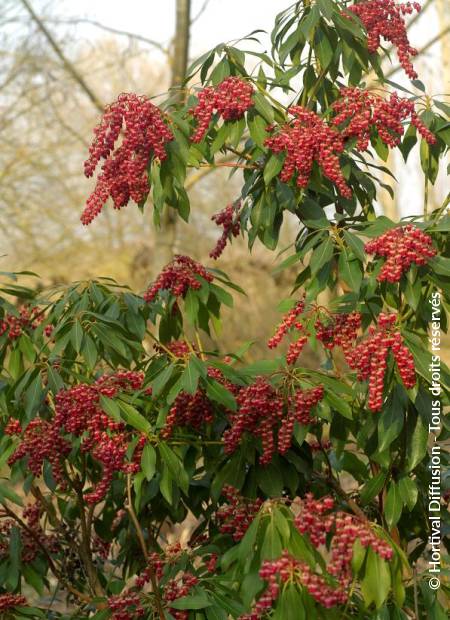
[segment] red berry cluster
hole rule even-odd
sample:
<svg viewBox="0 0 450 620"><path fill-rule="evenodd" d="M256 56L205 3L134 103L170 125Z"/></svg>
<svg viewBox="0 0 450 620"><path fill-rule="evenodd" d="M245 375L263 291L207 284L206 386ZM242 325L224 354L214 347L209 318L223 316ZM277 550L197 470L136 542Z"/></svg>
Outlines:
<svg viewBox="0 0 450 620"><path fill-rule="evenodd" d="M225 431L224 436L225 452L229 454L235 451L245 432L261 438L263 451L260 461L261 465L268 464L276 451L283 455L291 446L294 427L296 421L302 424L311 424L314 420L311 414L311 410L323 397L323 387L321 386L305 390L298 389L295 394L285 399L264 377L258 377L253 384L241 389L237 395L238 408L236 412L228 412L231 423L231 427Z"/></svg>
<svg viewBox="0 0 450 620"><path fill-rule="evenodd" d="M413 10L420 11L421 7L418 2L412 2L398 3L393 0L362 0L347 8L362 21L369 37L367 41L369 53L375 53L381 45L381 37L397 48L397 54L401 65L410 79L416 79L418 76L413 67L410 58L417 54L417 50L411 46L408 37L405 20L405 15L412 14Z"/></svg>
<svg viewBox="0 0 450 620"><path fill-rule="evenodd" d="M325 320L320 318L316 320L315 325L317 339L322 342L323 346L330 350L339 345L345 352L350 350L356 340L358 331L361 325L361 314L357 312L353 312L348 314L340 314L328 315Z"/></svg>
<svg viewBox="0 0 450 620"><path fill-rule="evenodd" d="M314 422L315 418L312 415L312 409L323 399L324 391L322 386L318 386L307 390L297 390L294 396L289 399L286 415L281 424L278 435L278 450L280 454L285 454L290 448L292 444L292 438L294 430L295 421L302 425L308 425Z"/></svg>
<svg viewBox="0 0 450 620"><path fill-rule="evenodd" d="M344 143L343 138L337 130L329 126L325 121L312 111L300 106L292 106L288 112L295 118L264 142L274 153L286 152L286 156L280 176L281 181L288 182L297 172L297 186L305 189L309 182L314 161L320 166L325 176L335 184L342 196L351 199L352 193L344 178L340 167L339 156L344 151Z"/></svg>
<svg viewBox="0 0 450 620"><path fill-rule="evenodd" d="M163 353L168 350L171 354L180 359L182 359L190 356L192 352L197 350L195 343L190 346L188 342L184 340L176 340L168 343L165 343L163 348L159 343L155 343L154 348L158 353Z"/></svg>
<svg viewBox="0 0 450 620"><path fill-rule="evenodd" d="M146 196L149 190L148 175L148 166L152 156L164 161L166 155L165 144L173 139L173 134L164 122L161 112L147 97L124 93L119 96L117 100L106 108L100 123L94 130L95 137L89 150L90 155L85 164L85 176L91 177L100 161L105 159L95 189L87 201L81 220L85 225L90 223L98 216L109 197L113 200L114 208L119 209L127 205L130 199L137 203L141 202ZM114 147L121 134L122 140L120 146Z"/></svg>
<svg viewBox="0 0 450 620"><path fill-rule="evenodd" d="M414 125L425 140L430 144L436 143L436 138L420 119L415 111L414 102L407 99L398 97L397 93L392 93L389 99L385 99L376 94L363 89L346 87L341 89L339 98L332 105L333 110L336 114L332 122L337 126L347 123L340 132L344 138L357 137L356 149L363 151L367 149L369 144L371 129L374 128L383 142L388 146L393 147L398 145L404 132L402 121L409 118L412 125Z"/></svg>
<svg viewBox="0 0 450 620"><path fill-rule="evenodd" d="M309 442L309 447L310 445L311 452L327 451L331 449L332 445L330 440L323 440L321 441L313 440Z"/></svg>
<svg viewBox="0 0 450 620"><path fill-rule="evenodd" d="M159 580L163 575L164 569L166 562L158 553L152 552L149 557L148 561L149 565L145 568L137 578L135 584L137 588L142 589L145 585L151 581L151 576L152 572Z"/></svg>
<svg viewBox="0 0 450 620"><path fill-rule="evenodd" d="M173 433L174 427L179 426L184 426L191 427L198 430L205 424L213 422L213 409L211 404L203 389L198 389L193 395L183 391L179 393L170 409L166 419L165 425L160 434L163 439L168 439Z"/></svg>
<svg viewBox="0 0 450 620"><path fill-rule="evenodd" d="M414 263L418 265L425 265L436 253L430 236L411 224L394 228L369 242L364 246L367 253L385 257L386 260L377 278L380 281L384 281L395 283L401 279L402 274L406 272L410 267Z"/></svg>
<svg viewBox="0 0 450 620"><path fill-rule="evenodd" d="M198 104L191 110L191 114L197 119L198 124L195 132L192 137L192 140L195 144L201 142L209 127L214 112L217 112L225 121L236 120L240 119L253 104L253 95L254 89L249 83L238 77L228 77L216 87L207 87L198 93Z"/></svg>
<svg viewBox="0 0 450 620"><path fill-rule="evenodd" d="M101 501L108 490L115 471L134 472L139 468L140 458L145 442L144 435L138 439L132 462L126 462L126 455L132 436L127 432L123 423L112 420L100 407L100 396L114 397L121 391L129 390L134 391L142 388L143 374L139 372L127 371L119 371L111 375L103 375L93 384L78 384L67 390L60 391L55 397L55 417L51 422L40 418L33 419L23 432L15 420L8 425L8 432L22 435L19 445L9 460L10 465L24 457L28 457L28 467L35 476L40 476L44 460L48 460L52 467L52 473L57 483L64 489L65 483L63 461L71 449L70 442L66 440L65 435L71 434L82 438L81 449L88 453L103 466L102 478L93 492L86 494L85 500L92 503Z"/></svg>
<svg viewBox="0 0 450 620"><path fill-rule="evenodd" d="M263 377L258 377L253 384L242 389L237 397L238 408L237 412L230 412L231 428L226 430L223 437L225 446L225 451L228 455L236 450L244 433L248 432L260 437L262 442L263 453L259 460L262 465L270 462L275 451L275 443L273 427L283 419L283 399L269 382Z"/></svg>
<svg viewBox="0 0 450 620"><path fill-rule="evenodd" d="M282 322L278 326L274 335L268 342L268 347L272 349L277 347L290 329L294 326L298 329L302 329L303 327L301 323L297 322L297 318L304 312L305 306L304 300L299 300L291 310L283 317Z"/></svg>
<svg viewBox="0 0 450 620"><path fill-rule="evenodd" d="M24 596L7 593L3 593L5 594L0 594L0 613L6 612L10 610L15 607L19 606L21 607L26 605L26 600Z"/></svg>
<svg viewBox="0 0 450 620"><path fill-rule="evenodd" d="M28 329L35 330L44 318L44 317L38 307L32 308L25 306L19 310L19 316L6 313L0 323L0 336L7 333L9 340L14 340L20 337L22 333Z"/></svg>
<svg viewBox="0 0 450 620"><path fill-rule="evenodd" d="M390 349L396 361L401 379L407 388L412 388L416 382L415 366L413 356L404 343L400 332L395 330L396 315L380 313L377 326L369 328L368 336L346 353L346 361L352 369L357 370L359 380L369 380L369 395L368 406L373 411L378 411L382 408L383 398L384 379L387 367L387 359Z"/></svg>
<svg viewBox="0 0 450 620"><path fill-rule="evenodd" d="M112 620L135 620L136 618L140 618L144 616L147 611L142 607L140 594L128 591L117 595L113 596L108 599L108 606L112 613Z"/></svg>
<svg viewBox="0 0 450 620"><path fill-rule="evenodd" d="M176 255L172 261L164 267L162 271L153 284L144 295L144 298L149 304L155 299L160 291L167 290L176 297L180 296L184 297L190 288L196 290L201 288L201 278L209 282L213 281L213 275L209 272L199 263L190 257L181 255Z"/></svg>
<svg viewBox="0 0 450 620"><path fill-rule="evenodd" d="M238 490L230 485L225 485L222 490L222 494L228 503L224 505L216 512L216 518L219 523L219 528L220 532L231 535L236 542L242 539L262 505L264 501L259 498L255 500L250 500L245 498L239 494Z"/></svg>
<svg viewBox="0 0 450 620"><path fill-rule="evenodd" d="M194 575L188 572L182 572L177 578L169 580L164 589L163 598L168 607L168 611L175 620L188 620L190 611L186 610L178 610L170 607L170 603L181 597L187 596L192 588L193 587L198 584L198 578Z"/></svg>
<svg viewBox="0 0 450 620"><path fill-rule="evenodd" d="M47 460L51 465L53 477L58 484L65 489L65 481L62 463L64 459L71 451L71 447L70 443L60 436L51 422L38 418L31 420L23 432L19 445L8 460L8 464L11 466L22 458L27 457L27 465L29 470L37 477L41 475L44 461Z"/></svg>
<svg viewBox="0 0 450 620"><path fill-rule="evenodd" d="M341 511L331 512L335 504L331 497L325 497L317 500L309 493L300 503L300 511L295 519L295 524L301 534L307 534L315 548L326 544L327 535L331 533L332 537L330 545L330 557L327 567L327 571L336 578L344 593L352 581L351 563L353 555L353 545L357 538L364 547L371 547L373 551L386 560L390 560L393 554L393 550L386 541L376 536L367 522L363 522L353 515Z"/></svg>
<svg viewBox="0 0 450 620"><path fill-rule="evenodd" d="M251 613L241 616L240 620L259 620L273 608L282 586L287 582L293 583L307 591L318 603L327 608L345 603L347 599L346 593L340 586L336 587L329 584L323 576L315 573L305 562L298 560L285 550L280 558L276 560L265 560L262 565L259 574L261 578L267 582L266 588L256 603Z"/></svg>
<svg viewBox="0 0 450 620"><path fill-rule="evenodd" d="M228 240L238 236L240 232L240 216L241 203L240 201L227 205L223 210L211 217L217 226L221 226L223 231L215 246L209 255L211 258L218 259L224 251Z"/></svg>
<svg viewBox="0 0 450 620"><path fill-rule="evenodd" d="M278 346L284 337L293 326L301 334L297 339L290 343L286 356L286 360L289 365L294 365L308 340L308 339L304 332L304 325L297 319L304 311L305 305L303 300L299 300L291 310L284 316L282 321L277 328L273 337L268 340L268 348L274 348Z"/></svg>

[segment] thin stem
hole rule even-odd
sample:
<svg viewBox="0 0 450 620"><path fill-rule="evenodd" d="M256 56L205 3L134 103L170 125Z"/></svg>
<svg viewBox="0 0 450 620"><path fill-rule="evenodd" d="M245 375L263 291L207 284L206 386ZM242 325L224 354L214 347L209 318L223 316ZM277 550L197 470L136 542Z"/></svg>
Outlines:
<svg viewBox="0 0 450 620"><path fill-rule="evenodd" d="M165 616L161 601L157 579L152 564L149 560L149 555L144 535L133 506L132 500L131 479L131 475L127 474L127 510L134 525L140 546L147 565L147 567L154 595L156 607L160 620L165 620Z"/></svg>

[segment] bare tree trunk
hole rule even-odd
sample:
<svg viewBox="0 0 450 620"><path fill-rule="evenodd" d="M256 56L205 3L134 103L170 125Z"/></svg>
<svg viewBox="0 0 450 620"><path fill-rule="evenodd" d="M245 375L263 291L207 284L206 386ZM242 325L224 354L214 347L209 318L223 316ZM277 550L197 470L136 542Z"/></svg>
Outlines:
<svg viewBox="0 0 450 620"><path fill-rule="evenodd" d="M173 90L173 94L181 104L185 98L185 91L181 88L186 77L188 60L191 17L191 0L176 0L176 26L173 46L172 69L171 87ZM175 252L176 239L177 235L177 217L175 211L171 208L166 206L162 214L160 227L156 232L155 244L154 249L155 255L151 265L157 274L164 265L171 261Z"/></svg>

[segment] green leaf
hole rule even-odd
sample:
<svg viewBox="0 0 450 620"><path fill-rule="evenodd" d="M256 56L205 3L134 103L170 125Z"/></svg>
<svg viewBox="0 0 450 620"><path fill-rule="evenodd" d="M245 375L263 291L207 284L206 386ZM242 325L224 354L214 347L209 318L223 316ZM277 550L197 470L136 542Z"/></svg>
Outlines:
<svg viewBox="0 0 450 620"><path fill-rule="evenodd" d="M163 371L158 374L155 379L151 382L152 392L152 396L157 396L164 388L167 384L172 375L175 368L174 364L170 364L170 365L166 367Z"/></svg>
<svg viewBox="0 0 450 620"><path fill-rule="evenodd" d="M275 525L273 519L271 519L266 529L261 551L261 559L276 559L281 555L282 551L282 545L280 536L278 530Z"/></svg>
<svg viewBox="0 0 450 620"><path fill-rule="evenodd" d="M364 486L360 494L361 503L366 504L370 503L375 496L381 491L384 485L387 476L386 472L381 471L374 477L369 480Z"/></svg>
<svg viewBox="0 0 450 620"><path fill-rule="evenodd" d="M389 529L392 529L397 523L400 518L402 511L403 504L399 490L397 484L392 480L388 487L384 509L384 515Z"/></svg>
<svg viewBox="0 0 450 620"><path fill-rule="evenodd" d="M274 113L273 109L271 105L263 95L262 93L256 92L253 96L254 101L256 110L260 113L269 124L273 122L274 118Z"/></svg>
<svg viewBox="0 0 450 620"><path fill-rule="evenodd" d="M343 416L348 419L353 419L353 415L352 410L349 404L341 397L336 394L332 391L327 390L326 395L324 400L331 406L331 408L339 412Z"/></svg>
<svg viewBox="0 0 450 620"><path fill-rule="evenodd" d="M155 473L156 467L156 452L151 444L147 443L144 447L142 454L141 461L141 467L144 474L147 480L150 481L153 477Z"/></svg>
<svg viewBox="0 0 450 620"><path fill-rule="evenodd" d="M21 497L12 489L0 482L0 501L8 500L19 506L23 506L23 502Z"/></svg>
<svg viewBox="0 0 450 620"><path fill-rule="evenodd" d="M417 417L413 431L409 435L407 443L407 456L406 471L409 472L413 470L420 463L427 453L428 433L428 429L424 424L420 416Z"/></svg>
<svg viewBox="0 0 450 620"><path fill-rule="evenodd" d="M210 598L204 589L197 588L197 592L194 594L190 594L186 596L182 597L170 602L170 606L175 609L184 610L190 610L203 609L209 607L213 604Z"/></svg>
<svg viewBox="0 0 450 620"><path fill-rule="evenodd" d="M363 264L367 257L364 248L364 243L359 237L352 233L346 230L343 230L343 235L345 240L355 255Z"/></svg>
<svg viewBox="0 0 450 620"><path fill-rule="evenodd" d="M363 277L362 267L360 261L355 259L352 260L345 250L340 253L339 260L339 272L343 280L350 288L353 292L358 293L360 288Z"/></svg>
<svg viewBox="0 0 450 620"><path fill-rule="evenodd" d="M235 399L233 395L226 388L216 381L212 379L208 379L206 386L206 391L208 396L213 400L223 405L227 408L233 411L237 410L237 404Z"/></svg>
<svg viewBox="0 0 450 620"><path fill-rule="evenodd" d="M264 168L264 182L267 187L274 177L278 175L281 170L283 166L283 157L278 154L271 154Z"/></svg>
<svg viewBox="0 0 450 620"><path fill-rule="evenodd" d="M407 506L409 511L413 509L417 502L418 496L418 488L416 482L407 476L404 476L398 480L397 484L399 493L403 504Z"/></svg>
<svg viewBox="0 0 450 620"><path fill-rule="evenodd" d="M76 320L71 330L70 335L71 333L70 339L73 346L76 352L80 354L83 337L83 331L81 323L77 320Z"/></svg>
<svg viewBox="0 0 450 620"><path fill-rule="evenodd" d="M332 239L329 237L319 245L313 252L311 256L310 263L311 275L314 276L324 265L330 261L333 255L334 245Z"/></svg>
<svg viewBox="0 0 450 620"><path fill-rule="evenodd" d="M182 389L186 392L190 394L194 394L196 392L200 375L199 367L193 360L198 359L192 356L189 360L181 377L181 381Z"/></svg>
<svg viewBox="0 0 450 620"><path fill-rule="evenodd" d="M394 398L389 403L379 418L378 425L378 450L382 452L387 449L400 433L404 424L404 411L399 400Z"/></svg>
<svg viewBox="0 0 450 620"><path fill-rule="evenodd" d="M266 466L257 470L257 479L258 485L264 493L270 497L281 497L284 484L283 478L279 469L272 462Z"/></svg>
<svg viewBox="0 0 450 620"><path fill-rule="evenodd" d="M120 400L118 402L120 408L122 412L122 417L127 424L131 426L137 430L142 432L146 434L150 434L152 430L151 426L148 420L143 417L133 406Z"/></svg>
<svg viewBox="0 0 450 620"><path fill-rule="evenodd" d="M96 346L93 339L87 334L85 334L84 343L82 349L82 353L85 360L87 364L90 369L94 369L97 361L98 354Z"/></svg>
<svg viewBox="0 0 450 620"><path fill-rule="evenodd" d="M267 121L259 115L254 115L248 118L248 124L250 135L257 146L264 147L264 142L267 137L266 127L267 125Z"/></svg>
<svg viewBox="0 0 450 620"><path fill-rule="evenodd" d="M388 564L369 548L367 557L365 575L361 583L361 589L365 603L368 607L373 601L377 609L380 608L388 596L391 585L391 577Z"/></svg>
<svg viewBox="0 0 450 620"><path fill-rule="evenodd" d="M189 480L186 472L180 460L174 452L165 442L158 443L158 448L162 459L170 472L171 476L179 487L185 492L187 492L189 484Z"/></svg>

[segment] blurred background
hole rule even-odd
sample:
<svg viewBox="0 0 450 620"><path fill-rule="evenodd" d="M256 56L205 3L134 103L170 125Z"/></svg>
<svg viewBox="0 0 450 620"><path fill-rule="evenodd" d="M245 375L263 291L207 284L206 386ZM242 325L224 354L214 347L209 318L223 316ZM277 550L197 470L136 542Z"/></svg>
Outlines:
<svg viewBox="0 0 450 620"><path fill-rule="evenodd" d="M190 61L220 42L236 40L259 28L269 32L276 14L290 5L289 0L195 0L178 2L190 24L187 30L177 32L176 0L128 0L124 2L104 0L0 0L0 270L32 269L49 285L103 275L127 283L140 292L161 268L160 235L152 225L151 207L142 213L132 204L118 212L107 208L90 227L82 227L79 218L93 181L84 178L83 165L92 134L104 105L125 91L153 96L164 92L173 82L181 36L189 35L188 55ZM243 312L230 315L224 336L229 347L248 339L265 338L278 318L276 300L288 295L293 273L272 274L278 256L257 245L249 256L245 241L238 239L226 250L218 263L249 295L236 302ZM170 230L172 249L211 264L207 257L219 232L210 217L237 196L240 180L238 174L231 177L222 169L188 180L192 209L190 226L180 221ZM445 0L424 0L421 15L410 20L410 41L420 52L414 63L428 93L443 99L450 82L449 10ZM394 200L385 191L380 194L380 211L394 219L404 215L421 213L423 206L423 178L416 149L405 167L398 152L388 159L388 167L396 177ZM385 60L389 76L396 83L410 88L392 53L392 62ZM445 181L442 172L430 194L431 209L443 201ZM292 222L286 221L282 234L282 245L288 246L296 236ZM268 49L268 35L258 32L262 47Z"/></svg>

